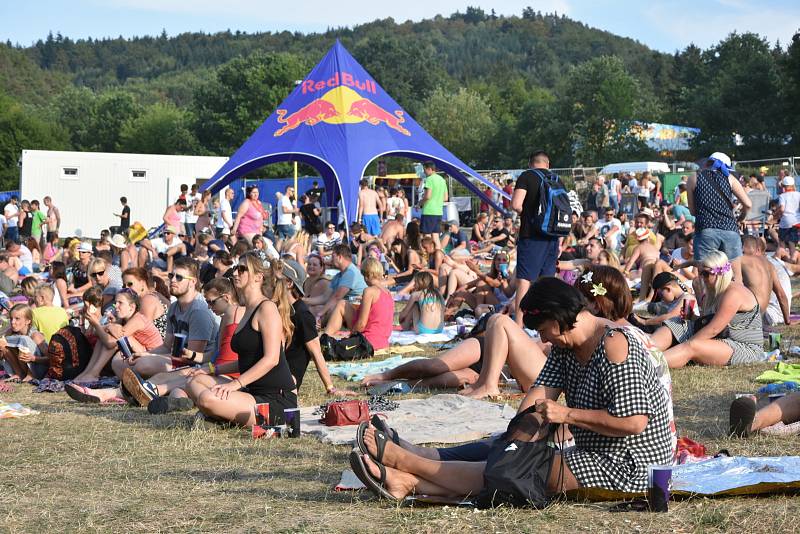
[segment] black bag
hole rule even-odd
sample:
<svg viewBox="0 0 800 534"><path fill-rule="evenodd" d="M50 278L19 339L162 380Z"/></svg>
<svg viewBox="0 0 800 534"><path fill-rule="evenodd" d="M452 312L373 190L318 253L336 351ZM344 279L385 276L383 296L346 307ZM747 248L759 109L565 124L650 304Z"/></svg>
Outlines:
<svg viewBox="0 0 800 534"><path fill-rule="evenodd" d="M708 314L694 320L693 325L693 333L696 333L707 325L714 318L714 314ZM721 339L730 337L730 332L729 327L725 327L724 329L715 336L715 339Z"/></svg>
<svg viewBox="0 0 800 534"><path fill-rule="evenodd" d="M87 367L93 351L93 347L79 328L75 326L65 326L52 335L48 346L49 364L47 378L58 380L72 380L83 372Z"/></svg>
<svg viewBox="0 0 800 534"><path fill-rule="evenodd" d="M324 358L329 361L350 361L371 358L374 354L374 350L371 344L362 333L356 332L349 337L337 340L325 334L320 335L320 341Z"/></svg>
<svg viewBox="0 0 800 534"><path fill-rule="evenodd" d="M541 235L552 237L567 237L572 229L571 218L572 210L568 194L558 175L554 173L540 169L532 169L530 170L540 178L539 197L539 204L537 213L532 214L531 224L534 230Z"/></svg>

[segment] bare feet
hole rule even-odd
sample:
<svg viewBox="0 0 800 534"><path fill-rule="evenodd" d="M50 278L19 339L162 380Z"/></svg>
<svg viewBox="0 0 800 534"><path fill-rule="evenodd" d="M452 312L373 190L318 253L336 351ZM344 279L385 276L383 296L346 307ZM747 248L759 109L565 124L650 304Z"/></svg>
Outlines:
<svg viewBox="0 0 800 534"><path fill-rule="evenodd" d="M469 387L464 388L459 394L475 399L481 399L489 397L495 397L500 396L501 392L498 388L490 388L484 385L478 385L477 383Z"/></svg>
<svg viewBox="0 0 800 534"><path fill-rule="evenodd" d="M384 486L389 493L398 500L404 498L413 492L416 483L416 479L413 475L385 466L386 472L386 479ZM370 474L376 481L380 481L380 469L372 460L368 455L364 455L363 458L365 466Z"/></svg>
<svg viewBox="0 0 800 534"><path fill-rule="evenodd" d="M383 373L378 373L376 374L366 375L362 380L361 385L366 387L375 385L385 383L391 380Z"/></svg>

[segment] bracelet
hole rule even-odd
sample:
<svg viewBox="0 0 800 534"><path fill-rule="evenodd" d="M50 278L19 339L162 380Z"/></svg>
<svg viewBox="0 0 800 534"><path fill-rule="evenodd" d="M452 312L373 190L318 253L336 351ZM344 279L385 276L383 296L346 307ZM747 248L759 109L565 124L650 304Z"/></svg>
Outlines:
<svg viewBox="0 0 800 534"><path fill-rule="evenodd" d="M208 363L209 369L209 374L212 376L216 375L215 374L215 367L213 363L211 362Z"/></svg>
<svg viewBox="0 0 800 534"><path fill-rule="evenodd" d="M240 389L243 389L245 387L242 382L241 382L239 378L236 378L235 381L237 381L240 385Z"/></svg>

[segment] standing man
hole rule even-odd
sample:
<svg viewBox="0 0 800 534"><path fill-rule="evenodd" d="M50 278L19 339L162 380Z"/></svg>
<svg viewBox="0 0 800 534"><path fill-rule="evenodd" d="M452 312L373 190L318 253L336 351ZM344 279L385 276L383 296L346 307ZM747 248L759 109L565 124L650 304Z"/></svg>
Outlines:
<svg viewBox="0 0 800 534"><path fill-rule="evenodd" d="M235 192L232 187L227 187L220 199L220 212L217 224L217 227L219 231L218 237L231 236L231 229L233 225L233 221L231 201L233 200Z"/></svg>
<svg viewBox="0 0 800 534"><path fill-rule="evenodd" d="M423 169L426 176L424 183L424 195L421 201L422 214L421 221L421 233L425 236L429 236L433 238L437 249L440 249L439 231L442 219L444 202L448 201L448 194L446 182L443 177L436 172L436 167L434 163L429 161L424 164Z"/></svg>
<svg viewBox="0 0 800 534"><path fill-rule="evenodd" d="M6 237L8 241L18 241L19 239L18 214L19 216L18 197L16 196L12 196L9 202L4 206L4 214L8 227L7 226Z"/></svg>
<svg viewBox="0 0 800 534"><path fill-rule="evenodd" d="M127 198L123 196L124 197L120 197L120 202L122 206L122 211L118 214L116 213L112 214L120 219L119 229L116 233L127 234L130 227L130 208L127 204Z"/></svg>
<svg viewBox="0 0 800 534"><path fill-rule="evenodd" d="M278 214L277 225L275 235L280 239L291 239L295 232L294 219L296 210L294 200L294 188L290 185L285 188L285 193L279 197L279 201L277 206Z"/></svg>
<svg viewBox="0 0 800 534"><path fill-rule="evenodd" d="M361 179L360 183L359 200L357 214L357 220L360 221L366 232L371 235L376 236L381 235L381 228L379 212L384 211L384 203L376 191L369 188L367 179Z"/></svg>
<svg viewBox="0 0 800 534"><path fill-rule="evenodd" d="M512 209L520 214L520 229L517 244L517 258L515 306L515 321L519 326L523 326L523 315L520 311L520 303L534 281L540 277L554 275L560 246L560 238L544 235L532 225L532 221L538 214L540 203L540 192L541 178L530 169L539 169L549 174L550 157L542 150L537 150L529 157L529 169L522 173L517 180L512 200Z"/></svg>
<svg viewBox="0 0 800 534"><path fill-rule="evenodd" d="M30 212L31 214L31 235L42 249L43 226L47 221L47 216L40 209L40 205L38 200L32 200Z"/></svg>
<svg viewBox="0 0 800 534"><path fill-rule="evenodd" d="M614 173L611 179L608 184L609 194L609 205L616 214L619 210L619 204L621 196L621 190L622 188L618 173Z"/></svg>
<svg viewBox="0 0 800 534"><path fill-rule="evenodd" d="M44 204L47 208L46 216L47 232L46 239L48 243L51 239L58 236L61 222L60 213L57 207L54 205L50 196L45 196L43 200Z"/></svg>
<svg viewBox="0 0 800 534"><path fill-rule="evenodd" d="M195 214L195 209L197 205L201 200L201 196L198 192L198 188L197 184L192 184L190 194L186 197L187 206L185 214L185 228L186 234L191 241L195 234L195 226L199 216Z"/></svg>

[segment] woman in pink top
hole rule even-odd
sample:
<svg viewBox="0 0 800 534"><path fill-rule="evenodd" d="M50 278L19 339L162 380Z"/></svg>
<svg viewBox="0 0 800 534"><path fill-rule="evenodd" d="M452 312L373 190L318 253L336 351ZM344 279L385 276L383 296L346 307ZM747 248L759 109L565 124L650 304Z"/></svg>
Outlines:
<svg viewBox="0 0 800 534"><path fill-rule="evenodd" d="M180 213L186 210L187 203L185 199L179 198L175 203L167 208L162 218L165 227L174 227L177 233L181 233L186 230L181 228L181 217Z"/></svg>
<svg viewBox="0 0 800 534"><path fill-rule="evenodd" d="M394 301L391 294L383 285L384 271L380 262L373 258L367 258L362 265L362 273L368 286L363 292L361 305L358 311L353 330L361 332L372 345L374 350L378 350L388 347L394 319Z"/></svg>
<svg viewBox="0 0 800 534"><path fill-rule="evenodd" d="M237 215L232 228L232 233L246 239L251 242L254 235L262 233L264 220L266 214L258 199L259 195L259 189L255 186L249 186L246 190L246 199L239 205Z"/></svg>

